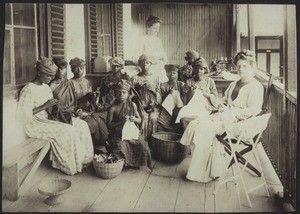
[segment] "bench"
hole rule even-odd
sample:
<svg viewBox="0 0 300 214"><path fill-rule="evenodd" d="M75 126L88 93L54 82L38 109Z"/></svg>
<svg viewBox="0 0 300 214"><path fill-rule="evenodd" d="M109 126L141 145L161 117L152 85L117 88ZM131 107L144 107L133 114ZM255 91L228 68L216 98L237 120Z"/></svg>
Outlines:
<svg viewBox="0 0 300 214"><path fill-rule="evenodd" d="M50 148L50 142L46 140L37 139L29 138L26 134L21 123L16 117L16 113L17 103L16 96L11 90L7 93L3 95L3 125L2 129L3 133L3 141L2 148L3 146L2 167L2 199L5 195L5 197L10 200L17 200L24 187L32 177ZM32 163L29 171L25 175L21 180L20 176L20 170L30 163Z"/></svg>
<svg viewBox="0 0 300 214"><path fill-rule="evenodd" d="M2 187L3 195L7 197L7 199L15 201L19 198L20 193L33 175L36 171L45 156L50 148L50 142L46 140L37 139L29 138L20 144L4 152L3 157L3 164L2 168L3 176L3 180ZM40 151L32 164L30 169L21 180L19 173L21 167L21 163L22 159L28 157L38 151Z"/></svg>

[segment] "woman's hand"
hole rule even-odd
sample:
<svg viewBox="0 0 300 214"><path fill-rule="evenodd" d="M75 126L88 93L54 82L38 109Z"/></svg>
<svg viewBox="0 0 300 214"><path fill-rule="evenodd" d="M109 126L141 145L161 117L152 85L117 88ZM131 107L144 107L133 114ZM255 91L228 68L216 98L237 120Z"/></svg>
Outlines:
<svg viewBox="0 0 300 214"><path fill-rule="evenodd" d="M58 104L59 100L57 99L49 99L48 101L43 104L43 108L46 109L47 109L57 104Z"/></svg>
<svg viewBox="0 0 300 214"><path fill-rule="evenodd" d="M196 90L198 87L194 84L192 85L191 86L191 90Z"/></svg>
<svg viewBox="0 0 300 214"><path fill-rule="evenodd" d="M136 122L136 120L137 120L135 116L129 116L128 118L130 122Z"/></svg>
<svg viewBox="0 0 300 214"><path fill-rule="evenodd" d="M180 91L171 89L170 92L170 94L174 97L178 96L179 92Z"/></svg>
<svg viewBox="0 0 300 214"><path fill-rule="evenodd" d="M209 93L205 91L201 91L203 92L203 96L207 98L210 98L210 93Z"/></svg>

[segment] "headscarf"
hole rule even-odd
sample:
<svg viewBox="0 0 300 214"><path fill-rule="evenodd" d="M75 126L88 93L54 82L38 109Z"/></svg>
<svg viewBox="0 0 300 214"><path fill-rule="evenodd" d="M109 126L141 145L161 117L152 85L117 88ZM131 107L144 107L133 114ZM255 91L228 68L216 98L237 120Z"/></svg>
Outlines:
<svg viewBox="0 0 300 214"><path fill-rule="evenodd" d="M72 59L71 59L69 63L70 66L73 67L77 68L80 67L84 66L85 64L84 60L77 57L76 57Z"/></svg>
<svg viewBox="0 0 300 214"><path fill-rule="evenodd" d="M193 67L196 68L205 68L206 72L209 72L209 70L207 62L203 57L200 57L200 58L195 61L194 60Z"/></svg>
<svg viewBox="0 0 300 214"><path fill-rule="evenodd" d="M116 65L118 65L122 67L123 69L125 62L124 64L124 60L122 58L118 57L114 57L110 59L109 59L108 63L109 62L111 66Z"/></svg>
<svg viewBox="0 0 300 214"><path fill-rule="evenodd" d="M36 66L37 70L43 73L50 75L55 75L57 71L58 68L57 67L51 59L46 57L41 56L39 60L37 61Z"/></svg>
<svg viewBox="0 0 300 214"><path fill-rule="evenodd" d="M152 63L152 61L149 56L148 56L144 54L143 54L139 57L138 62L139 67L141 63L141 62L148 61Z"/></svg>
<svg viewBox="0 0 300 214"><path fill-rule="evenodd" d="M167 64L164 66L164 68L166 71L167 72L176 71L177 73L179 69L179 65Z"/></svg>
<svg viewBox="0 0 300 214"><path fill-rule="evenodd" d="M115 84L114 90L125 90L130 91L131 87L131 85L129 81L121 79L116 85Z"/></svg>

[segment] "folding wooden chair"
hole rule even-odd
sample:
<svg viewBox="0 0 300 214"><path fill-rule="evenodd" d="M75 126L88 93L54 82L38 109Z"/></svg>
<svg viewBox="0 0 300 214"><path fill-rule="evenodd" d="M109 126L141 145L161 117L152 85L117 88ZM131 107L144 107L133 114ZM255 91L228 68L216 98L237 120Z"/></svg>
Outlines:
<svg viewBox="0 0 300 214"><path fill-rule="evenodd" d="M225 172L227 172L229 168L231 168L234 163L237 167L238 171L238 176L241 176L240 169L238 163L242 163L243 169L243 173L246 167L252 171L260 177L262 177L263 183L255 188L247 191L243 178L242 181L243 189L245 190L248 202L250 207L252 206L248 194L263 185L265 185L267 191L268 191L266 185L265 178L262 173L262 169L258 158L256 148L258 143L261 142L261 135L268 123L259 125L264 125L261 130L257 133L250 139L243 139L246 137L241 134L240 136L231 136L226 132L216 138L224 145L225 150L230 156L231 160ZM269 79L267 88L265 93L263 105L262 110L256 117L264 116L265 117L269 117L269 114L266 114L268 110L267 106L272 85L274 78L275 77L271 74ZM249 161L244 158L244 154L252 152L257 161L259 169L255 168ZM241 144L245 146L242 150L238 150L237 144ZM223 183L228 181L228 178L226 181L220 182L215 192L216 193L219 186ZM236 176L232 177L236 182ZM267 192L267 193L269 197L269 192ZM223 177L224 179L225 173ZM239 200L240 199L238 194ZM239 202L240 206L240 201Z"/></svg>
<svg viewBox="0 0 300 214"><path fill-rule="evenodd" d="M253 146L247 142L241 141L240 143L244 145L245 146L242 150L238 151L236 151L237 161L242 164L244 165L246 164L246 167L252 171L260 177L261 175L261 173L250 163L246 163L246 162L245 158L242 156L249 152L253 149ZM274 75L270 74L268 84L264 97L263 105L262 106L262 110L257 116L263 115L264 114L268 112L268 108L267 107L269 99L270 92L273 85ZM216 136L219 142L221 142L224 146L225 151L230 155L231 155L231 149L229 144L228 141L225 140L227 133L225 132L221 135ZM228 169L234 163L234 159L233 158L228 166ZM258 136L257 134L253 139L255 141L257 140ZM237 141L233 139L232 140L233 143L237 143Z"/></svg>
<svg viewBox="0 0 300 214"><path fill-rule="evenodd" d="M272 114L268 113L247 119L238 123L229 125L224 124L227 135L228 144L229 144L231 152L230 159L233 159L234 161L225 171L221 177L217 187L216 186L215 194L216 194L220 185L229 181L234 180L236 184L238 183L238 179L242 180L241 181L242 189L244 190L249 206L252 207L252 205L249 197L249 193L259 188L264 186L267 192L267 195L270 196L268 191L266 182L256 148L258 143L260 142L260 138L263 132L267 127L269 119ZM259 171L261 175L259 178L263 181L260 184L248 190L245 180L244 182L243 174L249 162L250 161L245 159L245 163L241 165L238 161L238 156L237 156L239 144L242 141L247 142L253 148L249 151L250 155L252 153L257 163ZM225 179L226 175L230 168L234 169L233 170L233 176L229 178ZM240 200L239 193L240 191L237 184L237 192L240 206ZM237 141L233 144L233 139ZM254 141L254 136L257 136Z"/></svg>

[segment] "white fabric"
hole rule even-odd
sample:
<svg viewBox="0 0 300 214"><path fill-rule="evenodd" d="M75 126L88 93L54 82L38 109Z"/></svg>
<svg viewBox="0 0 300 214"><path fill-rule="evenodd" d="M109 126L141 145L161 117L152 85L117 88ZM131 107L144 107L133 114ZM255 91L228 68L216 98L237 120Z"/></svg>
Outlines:
<svg viewBox="0 0 300 214"><path fill-rule="evenodd" d="M257 132L265 129L267 122L269 116L259 117L254 117L241 122L237 122L236 115L246 115L250 117L255 115L261 111L263 99L263 88L261 84L255 80L241 88L237 97L232 103L230 96L236 83L230 85L225 94L228 101L233 107L226 109L226 111L222 113L217 113L204 118L198 117L190 122L182 136L180 143L184 145L188 145L195 144L195 148L186 178L199 182L206 182L210 181L214 178L222 175L224 168L222 162L224 163L220 150L218 148L220 145L215 136L218 134L223 134L225 130L229 130L231 136L237 136L241 134L241 130L246 130L245 135L245 139L254 136Z"/></svg>
<svg viewBox="0 0 300 214"><path fill-rule="evenodd" d="M135 123L128 120L127 120L124 125L122 129L122 141L125 140L130 140L139 139L139 130L135 124Z"/></svg>
<svg viewBox="0 0 300 214"><path fill-rule="evenodd" d="M192 98L187 105L182 107L179 112L177 117L175 123L179 123L181 118L188 117L193 117L206 118L210 113L206 108L206 101L201 90L200 89L196 89L194 94Z"/></svg>
<svg viewBox="0 0 300 214"><path fill-rule="evenodd" d="M246 141L253 138L253 137L262 132L266 129L271 113L270 113L259 116L252 117L250 118L239 122L233 123L232 121L228 121L228 120L223 114L222 122L223 120L224 127L227 133L228 137L234 137L234 138Z"/></svg>
<svg viewBox="0 0 300 214"><path fill-rule="evenodd" d="M67 174L72 175L82 171L82 167L92 161L93 157L93 146L89 128L86 122L78 118L72 118L73 125L71 125L55 121L49 120L47 112L44 110L34 115L33 114L33 109L43 104L48 100L53 98L51 90L47 84L38 85L30 83L24 87L21 92L17 110L18 117L20 117L26 133L29 137L47 140L51 141L51 150L50 157L52 160L52 166L61 170Z"/></svg>
<svg viewBox="0 0 300 214"><path fill-rule="evenodd" d="M238 95L234 101L232 101L231 96L232 93L234 88L235 88L236 82L231 83L227 89L226 89L224 98L223 99L227 101L227 103L240 108L240 114L248 115L250 116L258 114L261 110L261 109L263 102L264 89L261 83L254 79L253 81L247 84L241 88L238 94Z"/></svg>
<svg viewBox="0 0 300 214"><path fill-rule="evenodd" d="M170 93L165 99L162 104L162 107L165 108L166 112L167 111L171 116L173 112L173 110L175 107L176 106L174 98Z"/></svg>

